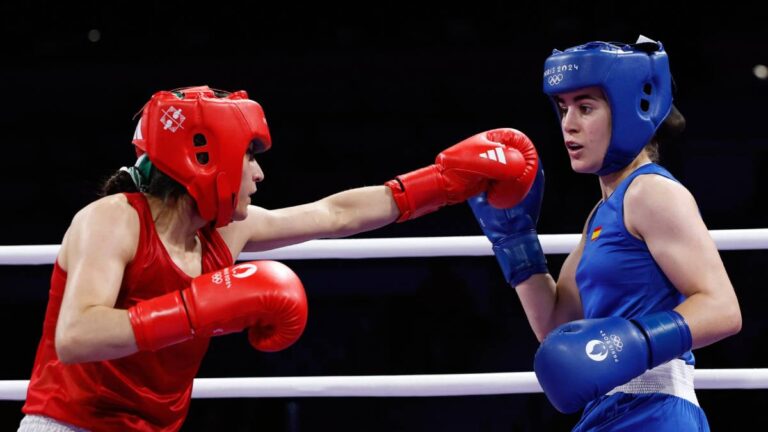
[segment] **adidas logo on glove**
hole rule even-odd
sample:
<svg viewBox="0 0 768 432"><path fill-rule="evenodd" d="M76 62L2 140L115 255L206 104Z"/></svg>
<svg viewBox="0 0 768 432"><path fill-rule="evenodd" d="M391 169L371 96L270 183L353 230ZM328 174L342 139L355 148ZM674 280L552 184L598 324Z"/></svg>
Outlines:
<svg viewBox="0 0 768 432"><path fill-rule="evenodd" d="M496 148L480 154L478 155L482 158L493 160L501 163L506 165L507 161L502 147L498 147Z"/></svg>

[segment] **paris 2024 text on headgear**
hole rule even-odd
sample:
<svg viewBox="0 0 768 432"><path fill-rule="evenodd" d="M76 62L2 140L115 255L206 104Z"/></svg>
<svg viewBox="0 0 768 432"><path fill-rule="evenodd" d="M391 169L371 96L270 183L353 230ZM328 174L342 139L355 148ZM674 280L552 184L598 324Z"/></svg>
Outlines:
<svg viewBox="0 0 768 432"><path fill-rule="evenodd" d="M595 86L602 88L610 106L612 115L611 140L598 175L610 174L628 165L651 139L672 108L672 81L668 58L662 43L641 36L635 44L624 44L595 41L563 50L554 50L544 63L543 92L551 97L583 88Z"/></svg>

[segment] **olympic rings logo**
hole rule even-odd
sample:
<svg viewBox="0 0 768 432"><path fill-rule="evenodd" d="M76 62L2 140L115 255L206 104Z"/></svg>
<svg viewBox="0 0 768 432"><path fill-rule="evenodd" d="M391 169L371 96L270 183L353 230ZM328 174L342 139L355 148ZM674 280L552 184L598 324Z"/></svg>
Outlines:
<svg viewBox="0 0 768 432"><path fill-rule="evenodd" d="M614 334L613 333L610 337L614 347L617 351L622 351L623 347L623 342L620 337Z"/></svg>
<svg viewBox="0 0 768 432"><path fill-rule="evenodd" d="M552 75L548 78L548 82L550 86L554 86L557 85L562 82L564 78L563 74L555 74L557 75Z"/></svg>
<svg viewBox="0 0 768 432"><path fill-rule="evenodd" d="M223 281L222 273L221 272L217 272L212 275L212 282L213 282L217 284L221 284Z"/></svg>

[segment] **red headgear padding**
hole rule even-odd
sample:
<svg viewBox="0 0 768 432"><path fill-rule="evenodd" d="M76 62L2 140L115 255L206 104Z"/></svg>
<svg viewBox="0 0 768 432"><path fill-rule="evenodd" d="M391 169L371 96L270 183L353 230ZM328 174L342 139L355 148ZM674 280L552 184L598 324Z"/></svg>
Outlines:
<svg viewBox="0 0 768 432"><path fill-rule="evenodd" d="M196 202L201 218L215 222L216 227L226 226L231 221L240 188L244 155L253 141L257 152L267 151L271 146L271 137L261 105L250 99L245 91L227 92L211 89L207 86L199 86L155 93L143 109L133 140L139 155L146 152L153 165L184 186Z"/></svg>

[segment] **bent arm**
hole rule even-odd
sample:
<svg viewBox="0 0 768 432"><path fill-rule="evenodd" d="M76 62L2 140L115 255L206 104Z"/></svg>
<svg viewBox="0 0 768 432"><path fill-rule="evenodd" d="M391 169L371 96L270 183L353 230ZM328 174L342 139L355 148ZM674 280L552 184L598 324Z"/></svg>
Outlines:
<svg viewBox="0 0 768 432"><path fill-rule="evenodd" d="M56 328L55 343L58 358L65 363L72 363L105 360L127 356L137 351L134 335L129 320L127 311L114 308L121 285L125 266L134 256L138 237L138 217L122 196L111 196L91 204L76 215L63 241L59 259L67 273L67 280Z"/></svg>
<svg viewBox="0 0 768 432"><path fill-rule="evenodd" d="M523 307L530 325L536 337L540 343L554 328L564 323L582 318L583 316L581 301L575 278L575 271L581 256L584 244L583 235L582 239L575 249L569 254L562 266L557 283L549 273L543 274L535 274L516 286L516 291Z"/></svg>
<svg viewBox="0 0 768 432"><path fill-rule="evenodd" d="M332 238L343 237L375 229L394 222L400 214L392 196L391 188L384 186L373 186L352 189L338 193L308 204L274 210L269 210L255 206L249 206L249 215L245 220L233 223L220 229L220 233L230 247L235 257L242 251L262 251L298 243L317 238Z"/></svg>
<svg viewBox="0 0 768 432"><path fill-rule="evenodd" d="M625 216L627 227L645 241L654 259L672 283L687 299L674 309L683 316L690 329L694 348L706 346L741 331L741 313L735 293L717 249L699 213L693 196L680 184L659 176L640 176L629 188L625 197Z"/></svg>
<svg viewBox="0 0 768 432"><path fill-rule="evenodd" d="M532 329L540 342L553 330L562 324L583 318L583 309L576 279L576 270L581 259L584 248L588 223L597 206L595 206L588 217L583 229L580 240L576 247L566 258L561 268L557 282L548 274L538 274L517 285L516 289Z"/></svg>
<svg viewBox="0 0 768 432"><path fill-rule="evenodd" d="M537 339L541 341L556 327L566 322L578 319L583 316L581 301L576 282L575 273L583 251L585 226L579 244L568 256L562 266L557 282L551 277L535 228L543 195L544 181L543 167L539 165L537 175L529 193L519 204L511 208L499 209L490 205L484 193L469 199L469 205L485 235L490 241L505 278L515 290L520 300L529 323Z"/></svg>

